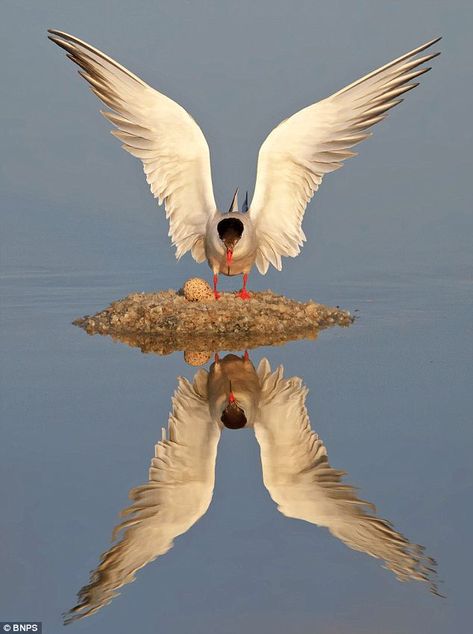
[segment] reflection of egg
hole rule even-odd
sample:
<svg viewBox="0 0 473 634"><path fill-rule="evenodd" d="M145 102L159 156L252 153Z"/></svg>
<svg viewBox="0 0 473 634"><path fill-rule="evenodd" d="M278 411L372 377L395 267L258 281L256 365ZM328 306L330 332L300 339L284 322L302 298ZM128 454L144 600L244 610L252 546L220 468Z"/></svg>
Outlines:
<svg viewBox="0 0 473 634"><path fill-rule="evenodd" d="M192 366L200 366L205 364L211 359L211 354L206 352L202 352L184 351L184 359L186 363Z"/></svg>
<svg viewBox="0 0 473 634"><path fill-rule="evenodd" d="M212 289L208 283L204 280L200 278L191 278L185 282L183 287L183 291L185 298L189 301L204 301L211 300L215 299Z"/></svg>

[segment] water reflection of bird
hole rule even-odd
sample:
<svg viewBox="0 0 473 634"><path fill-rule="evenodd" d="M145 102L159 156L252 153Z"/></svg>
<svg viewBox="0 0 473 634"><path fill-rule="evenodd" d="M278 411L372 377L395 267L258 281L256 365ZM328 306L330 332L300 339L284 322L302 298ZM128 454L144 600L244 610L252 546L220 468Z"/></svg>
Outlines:
<svg viewBox="0 0 473 634"><path fill-rule="evenodd" d="M178 104L149 86L138 77L100 51L73 36L57 30L50 30L50 39L67 51L69 57L81 68L80 73L89 83L92 90L111 110L101 113L118 129L112 133L122 141L124 149L142 160L147 181L154 196L165 206L170 225L169 234L176 249L177 259L190 250L196 262L208 261L214 275L214 291L217 298L217 275L243 275L243 286L239 295L246 300L249 296L246 287L248 274L255 263L260 273L265 274L270 263L280 271L282 256L297 256L305 239L301 226L306 206L321 184L324 175L341 167L346 159L356 154L349 149L370 136L369 128L386 117L387 111L402 101L399 96L418 85L415 80L430 69L424 65L439 53L420 55L440 39L432 40L356 81L331 96L301 110L281 123L268 136L259 151L256 185L248 213L239 212L236 193L228 214L222 214L217 210L212 187L209 149L203 133L192 117Z"/></svg>
<svg viewBox="0 0 473 634"><path fill-rule="evenodd" d="M78 605L65 617L67 622L92 614L112 600L123 585L132 581L139 569L171 548L176 537L186 532L207 511L213 494L217 448L223 425L230 428L253 427L260 447L264 483L280 512L289 517L301 519L326 528L349 547L380 559L401 580L419 580L428 582L431 590L436 593L434 561L425 555L421 546L411 543L387 521L376 516L373 505L357 497L355 488L341 481L344 472L331 467L328 461L326 447L311 428L305 404L307 389L299 377L284 378L282 366L273 373L266 358L255 368L247 356L230 354L221 360L217 357L209 372L202 369L197 372L192 383L181 377L175 393L167 431L156 445L147 483L130 491L133 504L122 513L127 519L115 528L113 535L122 538L104 554L97 569L92 573L90 583L80 590Z"/></svg>
<svg viewBox="0 0 473 634"><path fill-rule="evenodd" d="M221 421L226 428L235 429L253 425L260 403L260 387L258 375L247 353L242 357L232 354L228 354L221 361L216 354L215 362L211 365L208 377L208 397L210 414L213 420Z"/></svg>

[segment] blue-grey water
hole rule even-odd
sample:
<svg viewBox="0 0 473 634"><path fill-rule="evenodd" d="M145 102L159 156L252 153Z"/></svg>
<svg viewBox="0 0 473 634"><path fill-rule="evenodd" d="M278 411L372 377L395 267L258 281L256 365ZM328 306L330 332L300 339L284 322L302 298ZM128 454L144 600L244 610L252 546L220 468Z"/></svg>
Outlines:
<svg viewBox="0 0 473 634"><path fill-rule="evenodd" d="M78 316L96 311L132 291L179 287L191 274L210 278L210 270L186 257L178 264L169 246L164 215L147 191L139 164L121 151L97 113L98 106L67 60L45 40L46 27L63 28L100 46L188 108L201 124L211 145L216 198L223 209L237 185L252 190L257 150L268 131L285 116L433 36L443 33L442 54L432 71L344 169L326 178L307 213L304 226L308 241L300 257L285 261L283 272L250 276L250 288L264 288L347 308L360 318L348 329L328 329L316 340L253 351L255 363L266 355L273 366L283 364L287 376L299 375L310 389L307 404L312 426L324 441L332 466L347 471L347 479L400 531L437 560L445 600L430 594L423 583L400 583L377 560L347 548L324 529L279 515L262 482L258 447L252 431L224 432L219 448L214 497L208 513L163 556L142 570L107 608L71 626L77 632L269 633L432 634L467 630L470 624L472 491L471 300L471 187L468 65L472 13L469 3L457 1L444 7L421 1L382 6L374 2L339 2L315 7L314 2L206 3L103 2L100 16L91 2L61 3L50 0L37 6L27 2L4 2L0 43L10 61L1 70L9 98L2 101L2 220L0 522L0 620L42 620L44 633L60 632L62 617L106 549L130 488L146 481L154 446L166 422L178 376L193 377L180 352L166 357L148 355L103 337L90 337L70 323ZM222 287L232 289L239 281L230 278Z"/></svg>

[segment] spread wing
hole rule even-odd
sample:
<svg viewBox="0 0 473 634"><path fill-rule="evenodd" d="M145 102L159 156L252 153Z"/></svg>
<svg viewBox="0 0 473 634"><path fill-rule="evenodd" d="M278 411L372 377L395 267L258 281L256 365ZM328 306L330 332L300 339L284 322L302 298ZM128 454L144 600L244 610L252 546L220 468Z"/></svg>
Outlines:
<svg viewBox="0 0 473 634"><path fill-rule="evenodd" d="M119 541L103 554L99 566L92 572L89 584L82 588L78 595L78 604L64 617L67 623L92 614L111 601L122 586L133 581L136 572L148 563L172 548L174 539L188 530L207 511L213 494L216 456L220 432L218 424L211 422L206 392L207 373L203 370L197 374L193 385L181 377L174 399L168 425L168 435L163 428L163 439L155 446L155 456L152 460L147 483L129 491L133 504L122 512L126 519L113 530L113 539L120 535Z"/></svg>
<svg viewBox="0 0 473 634"><path fill-rule="evenodd" d="M437 42L439 38L423 45L369 74L331 96L303 109L284 121L272 131L261 146L258 159L256 186L249 213L255 223L259 247L256 263L260 272L265 274L270 263L278 270L282 269L281 256L297 256L305 239L301 226L306 207L321 183L324 175L341 167L345 159L355 155L350 149L371 135L369 128L386 117L388 110L402 101L399 96L418 85L414 80L430 69L424 65L440 53L419 55Z"/></svg>
<svg viewBox="0 0 473 634"><path fill-rule="evenodd" d="M67 56L80 67L79 73L90 85L91 89L112 111L101 112L118 129L112 133L123 142L123 148L142 161L147 181L154 196L160 204L164 203L170 226L169 234L176 249L177 259L191 249L194 258L200 262L205 259L203 237L207 221L216 211L212 185L209 149L202 131L190 115L177 103L150 87L138 77L97 49L69 34L51 28L49 38L68 52Z"/></svg>
<svg viewBox="0 0 473 634"><path fill-rule="evenodd" d="M382 560L385 567L393 572L399 580L417 580L426 581L433 592L437 593L434 568L435 562L424 554L423 547L410 542L387 521L376 516L374 506L358 497L355 488L342 482L343 471L332 468L328 461L326 448L311 427L305 404L307 389L298 376L284 380L282 366L272 374L267 360L263 360L258 370L262 384L262 395L258 421L255 425L255 432L260 448L264 483L280 512L286 516L302 520L328 528L331 533L351 548Z"/></svg>

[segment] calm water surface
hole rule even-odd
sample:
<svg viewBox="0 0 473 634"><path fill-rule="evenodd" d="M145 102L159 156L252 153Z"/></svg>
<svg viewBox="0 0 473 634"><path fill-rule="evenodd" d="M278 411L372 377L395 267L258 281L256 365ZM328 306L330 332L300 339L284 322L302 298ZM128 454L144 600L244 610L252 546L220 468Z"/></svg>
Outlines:
<svg viewBox="0 0 473 634"><path fill-rule="evenodd" d="M326 330L314 341L252 351L255 364L265 355L273 367L283 363L286 376L300 375L309 389L307 404L312 427L326 444L331 466L347 471L347 482L359 486L359 496L376 504L378 512L414 543L422 544L437 561L444 599L431 595L423 582L401 583L375 559L348 548L320 527L279 515L262 482L259 450L252 430L224 431L220 442L213 502L203 518L175 542L172 551L145 567L110 605L72 626L78 632L279 632L418 632L443 633L453 627L464 630L469 589L468 539L472 511L463 504L471 489L471 434L468 377L469 350L464 334L469 318L466 284L460 279L382 274L376 279L313 286L309 283L293 285L293 295L342 305L360 316L351 328ZM7 270L3 277L2 354L10 361L2 367L3 442L1 449L2 490L1 613L8 619L42 620L45 633L60 631L61 613L74 605L75 596L107 547L120 510L128 505L127 491L147 480L150 460L166 420L179 374L191 379L195 370L184 363L182 352L159 358L100 337L90 337L70 324L73 318L96 310L130 291L176 285L184 270L171 274L171 284L150 270L106 273L20 268Z"/></svg>

